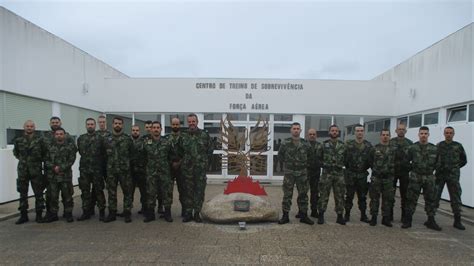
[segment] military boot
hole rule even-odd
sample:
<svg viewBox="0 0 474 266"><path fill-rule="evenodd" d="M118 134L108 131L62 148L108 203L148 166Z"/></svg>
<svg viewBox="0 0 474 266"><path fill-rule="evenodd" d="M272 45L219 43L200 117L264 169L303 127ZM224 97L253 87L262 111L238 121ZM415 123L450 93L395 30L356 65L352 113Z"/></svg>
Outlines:
<svg viewBox="0 0 474 266"><path fill-rule="evenodd" d="M66 222L71 223L75 220L74 219L71 212L66 212L65 215Z"/></svg>
<svg viewBox="0 0 474 266"><path fill-rule="evenodd" d="M173 220L171 214L171 208L169 207L165 207L164 220L168 222L173 222Z"/></svg>
<svg viewBox="0 0 474 266"><path fill-rule="evenodd" d="M199 211L195 211L194 213L194 217L193 218L196 223L202 223L202 218L200 217L200 213Z"/></svg>
<svg viewBox="0 0 474 266"><path fill-rule="evenodd" d="M82 221L87 220L91 218L90 212L85 210L84 210L82 215L76 220L78 221Z"/></svg>
<svg viewBox="0 0 474 266"><path fill-rule="evenodd" d="M25 223L29 221L28 214L26 210L22 210L20 213L20 218L14 223L18 225L21 224Z"/></svg>
<svg viewBox="0 0 474 266"><path fill-rule="evenodd" d="M303 212L299 211L298 212L295 216L295 218L299 219L302 218L302 213Z"/></svg>
<svg viewBox="0 0 474 266"><path fill-rule="evenodd" d="M311 215L310 216L314 218L318 218L319 214L318 216L318 211L316 210L312 210Z"/></svg>
<svg viewBox="0 0 474 266"><path fill-rule="evenodd" d="M155 214L153 208L152 210L146 209L145 210L145 219L143 221L144 223L148 223L152 221L156 220Z"/></svg>
<svg viewBox="0 0 474 266"><path fill-rule="evenodd" d="M318 214L318 224L324 224L325 222L324 215L324 211L322 211L320 210Z"/></svg>
<svg viewBox="0 0 474 266"><path fill-rule="evenodd" d="M304 223L310 225L314 225L314 221L313 221L308 217L306 213L301 213L300 223Z"/></svg>
<svg viewBox="0 0 474 266"><path fill-rule="evenodd" d="M440 225L437 225L436 220L435 222L434 216L428 216L428 219L424 224L427 228L438 231L441 231L442 229L442 228L438 226Z"/></svg>
<svg viewBox="0 0 474 266"><path fill-rule="evenodd" d="M99 212L99 221L104 221L105 217L105 209L100 209Z"/></svg>
<svg viewBox="0 0 474 266"><path fill-rule="evenodd" d="M90 209L89 213L91 216L95 216L95 205Z"/></svg>
<svg viewBox="0 0 474 266"><path fill-rule="evenodd" d="M288 214L289 213L284 211L282 217L278 222L278 224L285 224L290 222Z"/></svg>
<svg viewBox="0 0 474 266"><path fill-rule="evenodd" d="M123 212L124 216L124 219L125 223L130 223L132 222L131 215L131 211L125 211Z"/></svg>
<svg viewBox="0 0 474 266"><path fill-rule="evenodd" d="M382 224L388 227L392 227L393 226L390 220L390 217L388 216L383 216L382 220Z"/></svg>
<svg viewBox="0 0 474 266"><path fill-rule="evenodd" d="M402 226L401 227L401 228L406 229L412 227L412 215L410 215L406 214L405 219L403 222Z"/></svg>
<svg viewBox="0 0 474 266"><path fill-rule="evenodd" d="M369 224L371 226L376 226L377 224L377 215L372 215L372 217Z"/></svg>
<svg viewBox="0 0 474 266"><path fill-rule="evenodd" d="M342 225L345 225L346 224L346 220L344 219L342 214L337 214L337 218L336 223L338 223Z"/></svg>
<svg viewBox="0 0 474 266"><path fill-rule="evenodd" d="M42 219L43 219L42 214L43 211L42 210L38 210L37 212L36 210L36 215L35 220L37 223L41 223Z"/></svg>
<svg viewBox="0 0 474 266"><path fill-rule="evenodd" d="M192 210L191 212L185 211L185 213L183 217L182 222L185 223L189 222L193 220L192 214Z"/></svg>
<svg viewBox="0 0 474 266"><path fill-rule="evenodd" d="M160 214L164 214L164 207L162 201L163 200L158 200L158 205L157 212Z"/></svg>
<svg viewBox="0 0 474 266"><path fill-rule="evenodd" d="M401 221L403 222L404 219L406 215L404 214L406 213L405 210L401 209ZM390 220L393 221L393 220L394 219Z"/></svg>
<svg viewBox="0 0 474 266"><path fill-rule="evenodd" d="M390 221L391 221L395 220L393 219L394 215L393 216L394 211L392 207L390 210L390 216L389 214Z"/></svg>
<svg viewBox="0 0 474 266"><path fill-rule="evenodd" d="M104 219L104 223L108 223L111 222L116 221L117 213L117 211L109 211L109 212L108 216Z"/></svg>
<svg viewBox="0 0 474 266"><path fill-rule="evenodd" d="M344 217L344 221L347 222L351 221L350 220L350 210L348 210L346 209Z"/></svg>
<svg viewBox="0 0 474 266"><path fill-rule="evenodd" d="M144 214L145 212L144 213L144 208L143 207L136 213L140 214Z"/></svg>
<svg viewBox="0 0 474 266"><path fill-rule="evenodd" d="M453 226L454 227L460 230L465 230L465 228L463 224L461 222L461 216L460 214L456 214L454 217L454 221Z"/></svg>
<svg viewBox="0 0 474 266"><path fill-rule="evenodd" d="M369 220L367 216L365 211L361 211L361 215L360 220L362 222L369 223Z"/></svg>
<svg viewBox="0 0 474 266"><path fill-rule="evenodd" d="M47 213L42 221L42 223L50 223L56 221L60 220L59 219L58 215L56 214L58 213L54 213L48 212Z"/></svg>

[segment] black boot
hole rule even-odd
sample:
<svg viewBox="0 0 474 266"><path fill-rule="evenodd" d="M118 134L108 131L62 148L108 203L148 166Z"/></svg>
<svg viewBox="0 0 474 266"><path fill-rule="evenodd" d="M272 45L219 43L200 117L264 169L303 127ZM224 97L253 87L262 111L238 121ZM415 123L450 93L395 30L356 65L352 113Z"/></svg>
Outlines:
<svg viewBox="0 0 474 266"><path fill-rule="evenodd" d="M345 225L346 223L345 219L344 219L342 214L337 214L337 218L336 223L338 223L342 225Z"/></svg>
<svg viewBox="0 0 474 266"><path fill-rule="evenodd" d="M316 210L312 210L311 215L310 216L314 218L318 218L319 214L318 216L318 211Z"/></svg>
<svg viewBox="0 0 474 266"><path fill-rule="evenodd" d="M308 217L306 213L301 213L300 223L304 223L310 225L314 225L314 221L313 221Z"/></svg>
<svg viewBox="0 0 474 266"><path fill-rule="evenodd" d="M193 220L192 214L192 210L191 212L185 211L182 221L184 223L185 223L189 222Z"/></svg>
<svg viewBox="0 0 474 266"><path fill-rule="evenodd" d="M148 223L152 221L156 220L155 213L153 209L151 210L147 210L146 208L145 213L145 220L144 218L143 222Z"/></svg>
<svg viewBox="0 0 474 266"><path fill-rule="evenodd" d="M389 217L391 222L395 219L392 218L394 217L393 212L394 214L393 208L390 209L390 213Z"/></svg>
<svg viewBox="0 0 474 266"><path fill-rule="evenodd" d="M100 211L99 209L99 221L104 221L105 219L105 209L101 209Z"/></svg>
<svg viewBox="0 0 474 266"><path fill-rule="evenodd" d="M299 219L302 218L302 213L300 210L295 216L295 218Z"/></svg>
<svg viewBox="0 0 474 266"><path fill-rule="evenodd" d="M371 225L369 226L376 226L377 224L377 215L372 215L372 217L369 224Z"/></svg>
<svg viewBox="0 0 474 266"><path fill-rule="evenodd" d="M402 225L401 228L406 229L412 227L412 215L408 215L406 212L405 216L405 220L404 220Z"/></svg>
<svg viewBox="0 0 474 266"><path fill-rule="evenodd" d="M144 213L144 208L143 207L136 213L140 214L144 214L145 212Z"/></svg>
<svg viewBox="0 0 474 266"><path fill-rule="evenodd" d="M169 207L165 207L164 220L168 222L173 222L173 220L171 214L171 208Z"/></svg>
<svg viewBox="0 0 474 266"><path fill-rule="evenodd" d="M441 231L442 229L442 228L438 226L440 225L437 225L436 220L435 222L434 216L428 216L428 219L424 224L427 228L438 231Z"/></svg>
<svg viewBox="0 0 474 266"><path fill-rule="evenodd" d="M405 212L402 208L401 210L401 221L403 222L405 218L406 214L405 216ZM394 219L390 220L393 221L393 220Z"/></svg>
<svg viewBox="0 0 474 266"><path fill-rule="evenodd" d="M200 212L199 211L195 211L194 213L194 217L193 218L196 223L202 223L202 220L200 216Z"/></svg>
<svg viewBox="0 0 474 266"><path fill-rule="evenodd" d="M388 227L392 227L393 226L390 220L390 217L388 216L383 216L382 223L384 225Z"/></svg>
<svg viewBox="0 0 474 266"><path fill-rule="evenodd" d="M320 210L318 214L318 224L324 224L325 222L324 215L324 211L322 211Z"/></svg>
<svg viewBox="0 0 474 266"><path fill-rule="evenodd" d="M131 215L131 211L125 211L123 212L124 216L124 219L125 223L130 223L132 222Z"/></svg>
<svg viewBox="0 0 474 266"><path fill-rule="evenodd" d="M90 212L85 210L84 210L82 215L76 220L78 221L82 221L87 220L91 218Z"/></svg>
<svg viewBox="0 0 474 266"><path fill-rule="evenodd" d="M42 213L43 211L42 210L38 210L37 212L36 210L36 216L35 220L37 223L41 223L42 219L43 221Z"/></svg>
<svg viewBox="0 0 474 266"><path fill-rule="evenodd" d="M164 207L161 201L162 200L158 200L158 207L157 212L160 214L164 214Z"/></svg>
<svg viewBox="0 0 474 266"><path fill-rule="evenodd" d="M90 216L95 216L95 206L93 206L90 210L89 212Z"/></svg>
<svg viewBox="0 0 474 266"><path fill-rule="evenodd" d="M363 222L368 223L369 221L368 217L367 216L365 211L361 211L361 216L360 221Z"/></svg>
<svg viewBox="0 0 474 266"><path fill-rule="evenodd" d="M109 213L108 216L104 219L104 223L108 223L111 222L116 221L117 213L117 211L110 211L109 209Z"/></svg>
<svg viewBox="0 0 474 266"><path fill-rule="evenodd" d="M124 213L122 212L117 212L116 215L116 217L124 217Z"/></svg>
<svg viewBox="0 0 474 266"><path fill-rule="evenodd" d="M181 213L181 217L184 217L186 213L185 209L183 208L182 207Z"/></svg>
<svg viewBox="0 0 474 266"><path fill-rule="evenodd" d="M71 223L75 220L74 219L71 212L66 212L65 215L66 222Z"/></svg>
<svg viewBox="0 0 474 266"><path fill-rule="evenodd" d="M284 224L289 223L289 219L288 212L283 212L282 218L278 221L278 224Z"/></svg>
<svg viewBox="0 0 474 266"><path fill-rule="evenodd" d="M346 210L345 212L344 219L345 222L349 222L350 220L350 210Z"/></svg>
<svg viewBox="0 0 474 266"><path fill-rule="evenodd" d="M22 210L20 213L20 218L14 223L18 225L21 224L25 223L29 221L28 214L26 210Z"/></svg>
<svg viewBox="0 0 474 266"><path fill-rule="evenodd" d="M465 228L463 224L461 222L461 216L460 214L456 214L454 217L454 221L453 226L454 227L460 230L465 230Z"/></svg>
<svg viewBox="0 0 474 266"><path fill-rule="evenodd" d="M56 214L58 213L54 213L48 212L47 213L42 222L43 223L50 223L56 221L60 220L59 219L58 215Z"/></svg>

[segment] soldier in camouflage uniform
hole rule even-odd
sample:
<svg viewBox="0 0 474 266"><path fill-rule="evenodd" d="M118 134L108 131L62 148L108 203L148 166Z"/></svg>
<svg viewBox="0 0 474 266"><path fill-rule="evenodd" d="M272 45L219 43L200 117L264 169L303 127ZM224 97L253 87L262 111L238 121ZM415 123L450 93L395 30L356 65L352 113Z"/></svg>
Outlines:
<svg viewBox="0 0 474 266"><path fill-rule="evenodd" d="M170 174L170 163L171 147L167 139L161 136L161 122L155 121L152 125L152 137L145 141L143 151L147 162L146 171L147 202L144 222L150 222L156 219L155 216L156 199L158 191L162 190L163 202L165 209L163 217L167 222L172 222L171 212L172 198L173 181Z"/></svg>
<svg viewBox="0 0 474 266"><path fill-rule="evenodd" d="M397 182L399 182L399 186L401 205L401 220L403 221L405 216L405 212L407 199L406 200L409 179L410 163L407 158L408 158L408 149L413 143L412 141L405 137L406 131L406 125L401 123L397 127L396 131L397 136L391 139L390 144L395 150L395 174L393 182L394 195L397 187ZM395 203L395 196L394 201L391 205L391 221L393 221L393 210Z"/></svg>
<svg viewBox="0 0 474 266"><path fill-rule="evenodd" d="M135 125L131 128L132 133L131 137L134 147L132 156L131 161L131 174L133 183L132 198L134 198L134 193L136 188L138 187L140 193L140 197L141 209L137 212L140 214L144 213L146 206L146 160L143 153L143 140L140 136L140 130L139 126Z"/></svg>
<svg viewBox="0 0 474 266"><path fill-rule="evenodd" d="M318 218L318 212L319 188L319 184L321 169L322 152L323 150L321 142L316 141L317 137L317 133L315 129L308 129L308 141L310 148L308 155L308 175L310 187L310 195L311 217Z"/></svg>
<svg viewBox="0 0 474 266"><path fill-rule="evenodd" d="M133 150L133 144L130 136L123 132L123 119L116 116L113 120L113 130L112 135L104 140L107 159L107 185L108 195L109 213L104 222L111 222L116 220L117 212L117 186L119 181L123 194L123 215L126 223L131 223L131 212L133 201L132 193L133 185L130 173L130 161Z"/></svg>
<svg viewBox="0 0 474 266"><path fill-rule="evenodd" d="M298 191L298 196L297 200L299 211L298 215L301 223L305 223L311 225L315 223L307 216L308 204L308 198L309 182L307 174L308 160L308 155L310 151L310 145L304 139L300 138L301 125L296 122L291 125L291 138L285 139L280 146L278 153L279 160L285 164L285 170L283 184L283 194L282 208L283 214L278 223L283 224L289 223L289 218L288 214L291 208L291 201L292 200L295 183Z"/></svg>
<svg viewBox="0 0 474 266"><path fill-rule="evenodd" d="M20 218L16 221L16 224L22 224L29 221L27 213L28 211L28 196L29 185L30 181L35 197L36 222L41 222L43 209L45 208L44 201L43 192L45 188L45 183L42 171L42 163L44 155L44 151L42 142L43 140L35 131L35 123L31 120L27 120L24 124L24 135L15 139L13 153L15 157L19 160L17 168L18 177L17 182L17 190L20 194L19 207L18 209L21 214Z"/></svg>
<svg viewBox="0 0 474 266"><path fill-rule="evenodd" d="M73 218L72 214L73 208L73 195L74 191L72 181L72 170L71 168L75 161L77 150L76 145L72 142L66 140L66 133L64 129L60 128L55 130L55 140L49 149L46 156L45 161L48 179L48 190L50 194L50 207L43 221L43 222L48 223L53 222L58 220L59 198L60 192L64 207L64 216L67 222L73 222Z"/></svg>
<svg viewBox="0 0 474 266"><path fill-rule="evenodd" d="M436 196L436 190L435 177L433 174L437 166L437 155L438 155L436 146L428 142L429 132L429 128L423 125L418 131L419 141L410 146L408 153L408 158L411 163L411 168L410 177L408 185L407 198L407 203L405 211L405 218L401 227L405 229L411 227L412 223L412 217L416 209L416 207L421 190L423 190L423 194L425 202L425 209L428 219L424 224L427 227L434 230L440 231L441 229L437 224L434 218L436 211L436 204L435 200Z"/></svg>
<svg viewBox="0 0 474 266"><path fill-rule="evenodd" d="M97 130L97 134L103 138L103 140L104 140L110 136L111 136L111 132L107 130L107 124L105 115L100 115L97 120L97 122L99 126L99 130ZM106 170L107 166L106 157L105 155L101 163L101 177L100 186L101 188L105 188L105 182L107 175ZM95 186L93 183L92 187L91 196L91 215L95 215L95 207L97 203L97 199L95 190Z"/></svg>
<svg viewBox="0 0 474 266"><path fill-rule="evenodd" d="M77 141L78 150L80 155L80 164L79 168L80 172L79 182L79 186L81 190L81 194L83 213L78 219L78 221L86 220L91 218L93 207L92 194L94 193L97 200L100 213L99 220L103 221L105 217L105 205L104 184L102 174L102 169L103 161L105 156L104 152L104 139L95 131L96 127L96 121L92 118L86 118L86 127L87 133L80 136Z"/></svg>
<svg viewBox="0 0 474 266"><path fill-rule="evenodd" d="M345 216L344 218L346 222L350 221L350 214L353 204L354 195L357 193L358 202L358 206L361 213L360 221L368 222L368 218L366 214L366 210L367 206L366 199L368 188L367 178L368 174L368 170L370 167L369 156L372 149L373 148L371 143L364 139L364 126L359 124L355 126L355 140L347 140L345 144L346 151L345 158L345 167L346 165L345 176L346 191L345 200Z"/></svg>
<svg viewBox="0 0 474 266"><path fill-rule="evenodd" d="M369 157L372 170L371 183L369 193L371 201L370 202L370 213L372 216L370 223L371 227L377 225L377 219L380 202L380 196L382 196L382 224L389 227L392 227L390 216L391 206L394 195L393 185L394 167L395 167L394 162L395 155L393 147L389 145L390 139L390 131L387 129L383 129L380 134L380 143L376 145L371 151Z"/></svg>
<svg viewBox="0 0 474 266"><path fill-rule="evenodd" d="M184 201L184 182L182 173L181 168L181 164L182 152L179 148L179 144L181 136L180 129L180 119L176 117L171 119L171 126L172 132L167 137L168 140L171 147L171 154L170 158L171 162L171 176L176 182L177 187L179 195L179 200L182 207L181 216L184 216L185 212Z"/></svg>
<svg viewBox="0 0 474 266"><path fill-rule="evenodd" d="M339 128L335 125L330 125L329 132L330 139L323 142L323 155L322 164L323 172L319 182L320 196L318 204L319 213L318 214L318 224L324 224L324 213L326 210L331 189L333 189L335 204L335 210L337 214L337 223L345 226L345 221L343 217L344 205L345 182L344 181L344 166L345 146L343 142L338 139L339 133Z"/></svg>
<svg viewBox="0 0 474 266"><path fill-rule="evenodd" d="M461 196L462 190L459 182L460 176L460 169L467 164L466 154L461 143L452 140L455 133L453 127L445 127L444 132L445 140L437 144L438 152L438 165L436 171L436 177L437 195L435 205L438 209L440 199L445 185L446 183L451 201L451 206L454 216L454 227L460 230L465 230L465 228L461 222Z"/></svg>
<svg viewBox="0 0 474 266"><path fill-rule="evenodd" d="M184 203L186 211L183 217L183 222L189 222L194 219L195 222L200 223L202 222L200 215L205 196L205 190L207 182L206 171L208 168L208 155L213 152L210 143L210 137L207 132L198 128L198 119L196 114L189 114L187 118L188 126L189 128L187 132L182 132L179 147L183 151L183 156L181 162L181 168L184 179L184 188L185 192Z"/></svg>

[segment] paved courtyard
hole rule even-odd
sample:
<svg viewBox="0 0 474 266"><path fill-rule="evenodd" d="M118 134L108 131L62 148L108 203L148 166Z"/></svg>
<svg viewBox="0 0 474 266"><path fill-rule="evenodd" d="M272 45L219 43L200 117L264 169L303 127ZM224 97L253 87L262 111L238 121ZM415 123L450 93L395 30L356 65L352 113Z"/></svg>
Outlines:
<svg viewBox="0 0 474 266"><path fill-rule="evenodd" d="M21 225L15 225L16 216L0 222L0 264L125 264L190 264L194 265L221 264L281 264L288 265L337 264L474 264L474 229L472 224L464 222L467 231L459 231L452 227L452 219L449 215L437 214L437 222L444 229L440 232L427 229L423 224L426 218L422 206L418 206L412 228L407 230L401 229L399 208L396 208L394 227L388 228L379 224L374 227L358 221L359 215L358 210L353 209L352 222L344 226L335 223L336 217L332 199L326 217L327 224L310 226L299 222L294 216L296 214L295 197L289 225L279 225L275 223L247 224L247 230L239 230L237 224L227 225L182 223L179 216L180 208L175 192L173 211L174 222L170 223L160 220L146 224L142 222L142 217L136 213L137 207L133 210L133 222L126 225L121 217L115 222L107 224L98 221L97 215L91 220L69 224L62 220L49 224L39 224L32 222ZM280 186L268 185L266 189L270 199L279 210L282 194ZM224 191L224 184L209 184L206 193L206 200ZM0 213L15 209L17 202L0 205ZM75 197L75 217L80 215L80 197ZM468 209L466 214L470 216L474 210ZM30 220L34 219L34 214L30 212Z"/></svg>

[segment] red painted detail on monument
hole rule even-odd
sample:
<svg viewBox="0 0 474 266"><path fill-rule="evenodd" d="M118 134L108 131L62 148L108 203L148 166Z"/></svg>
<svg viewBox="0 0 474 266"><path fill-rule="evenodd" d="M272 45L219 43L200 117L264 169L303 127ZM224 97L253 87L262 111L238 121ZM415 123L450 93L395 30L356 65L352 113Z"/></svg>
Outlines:
<svg viewBox="0 0 474 266"><path fill-rule="evenodd" d="M252 194L258 196L266 196L267 194L263 187L259 184L259 181L253 181L252 177L248 176L247 177L243 176L239 176L235 178L234 179L234 180L228 182L227 187L224 191L224 194L239 193L245 193Z"/></svg>

